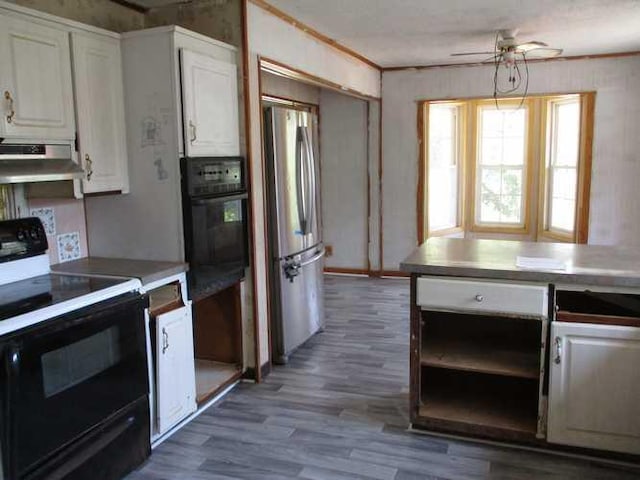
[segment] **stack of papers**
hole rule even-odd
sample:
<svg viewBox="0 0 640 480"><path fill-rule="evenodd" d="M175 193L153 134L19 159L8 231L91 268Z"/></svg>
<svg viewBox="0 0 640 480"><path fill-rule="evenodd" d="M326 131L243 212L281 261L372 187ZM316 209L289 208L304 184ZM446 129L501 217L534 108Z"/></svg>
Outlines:
<svg viewBox="0 0 640 480"><path fill-rule="evenodd" d="M566 266L565 262L553 258L543 257L531 257L517 256L516 261L516 266L519 268L533 269L550 270L566 270Z"/></svg>

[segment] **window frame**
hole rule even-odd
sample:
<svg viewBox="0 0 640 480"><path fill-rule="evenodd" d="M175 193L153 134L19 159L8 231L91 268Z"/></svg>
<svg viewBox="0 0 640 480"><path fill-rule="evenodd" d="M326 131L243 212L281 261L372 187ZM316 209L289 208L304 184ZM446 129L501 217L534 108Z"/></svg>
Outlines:
<svg viewBox="0 0 640 480"><path fill-rule="evenodd" d="M419 244L430 237L450 235L464 232L465 226L465 211L464 207L466 195L466 188L464 180L466 175L466 155L464 137L466 130L467 107L463 101L444 101L422 102L422 108L419 108L419 129L423 140L420 145L420 172L419 187L423 191L419 194L418 223L418 230ZM430 229L428 214L429 200L429 107L438 104L452 106L457 108L457 136L456 149L458 197L457 212L457 226L434 230Z"/></svg>
<svg viewBox="0 0 640 480"><path fill-rule="evenodd" d="M478 105L496 102L493 98L472 98L419 100L417 109L419 158L417 210L417 237L418 245L431 236L456 235L471 233L494 235L499 234L534 237L530 241L556 241L587 244L589 232L589 209L594 122L595 91L537 95L532 95L523 100L528 107L528 131L525 152L527 158L525 180L524 228L512 228L501 225L489 226L485 224L477 225L475 221L476 201L476 153L478 142ZM574 233L568 236L545 228L545 218L547 206L546 194L547 128L548 123L547 114L549 101L578 96L580 100L580 132ZM428 196L429 105L437 103L456 104L460 109L460 153L458 202L460 226L453 228L430 232L428 228ZM521 97L510 97L497 100L503 104L520 103Z"/></svg>
<svg viewBox="0 0 640 480"><path fill-rule="evenodd" d="M595 92L582 92L584 93L549 96L542 97L541 118L545 119L540 139L541 149L539 170L540 174L539 185L540 190L538 206L538 237L547 240L574 243L588 243L589 206L591 175L592 143L593 139ZM580 111L579 115L580 127L577 164L576 169L576 187L574 227L572 232L550 228L548 221L551 206L549 185L550 178L547 166L552 146L548 144L552 126L551 117L554 113L550 108L553 103L560 103L573 97L578 99Z"/></svg>
<svg viewBox="0 0 640 480"><path fill-rule="evenodd" d="M469 231L480 233L499 233L529 235L531 230L531 221L530 217L532 189L532 154L534 127L532 100L528 98L523 101L518 99L501 99L497 100L499 106L513 106L518 107L522 102L522 106L528 108L525 117L525 136L526 142L524 150L524 158L522 181L523 181L522 218L522 224L493 223L477 223L479 204L479 200L477 188L478 160L478 149L481 138L480 134L481 124L479 118L483 107L496 105L496 100L492 99L475 100L470 102L472 111L471 119L472 127L472 135L468 143L471 150L469 157L470 184L468 214Z"/></svg>

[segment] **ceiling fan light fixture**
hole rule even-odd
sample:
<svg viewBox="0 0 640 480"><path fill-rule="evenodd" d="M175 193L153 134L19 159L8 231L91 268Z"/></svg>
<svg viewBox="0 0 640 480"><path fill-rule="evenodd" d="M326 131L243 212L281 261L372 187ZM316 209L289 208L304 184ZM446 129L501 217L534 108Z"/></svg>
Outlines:
<svg viewBox="0 0 640 480"><path fill-rule="evenodd" d="M536 41L530 41L528 42L527 42L516 45L517 50L523 52L529 52L529 51L541 48L548 47L547 43Z"/></svg>

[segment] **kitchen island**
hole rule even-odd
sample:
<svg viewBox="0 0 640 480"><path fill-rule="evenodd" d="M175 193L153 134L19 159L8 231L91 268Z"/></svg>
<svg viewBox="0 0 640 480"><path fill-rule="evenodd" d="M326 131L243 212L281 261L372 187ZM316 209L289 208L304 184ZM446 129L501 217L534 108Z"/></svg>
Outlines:
<svg viewBox="0 0 640 480"><path fill-rule="evenodd" d="M636 457L640 452L640 340L640 250L616 247L506 241L432 238L414 251L400 266L411 275L410 415L413 428L547 446L568 446L601 451L617 452Z"/></svg>

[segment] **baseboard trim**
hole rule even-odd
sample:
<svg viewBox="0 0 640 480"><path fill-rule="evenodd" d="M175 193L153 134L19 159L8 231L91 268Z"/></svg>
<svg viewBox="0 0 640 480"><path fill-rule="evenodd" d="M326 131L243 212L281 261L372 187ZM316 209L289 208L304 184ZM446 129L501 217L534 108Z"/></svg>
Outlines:
<svg viewBox="0 0 640 480"><path fill-rule="evenodd" d="M404 272L392 270L384 270L380 272L380 276L385 277L392 277L409 278L411 274Z"/></svg>
<svg viewBox="0 0 640 480"><path fill-rule="evenodd" d="M324 273L333 274L356 275L365 276L369 276L372 274L369 270L353 268L324 267Z"/></svg>

